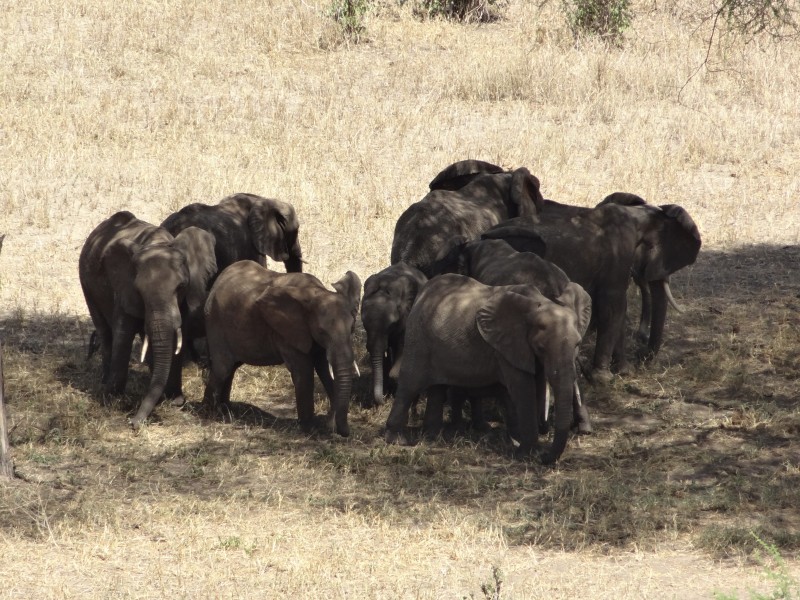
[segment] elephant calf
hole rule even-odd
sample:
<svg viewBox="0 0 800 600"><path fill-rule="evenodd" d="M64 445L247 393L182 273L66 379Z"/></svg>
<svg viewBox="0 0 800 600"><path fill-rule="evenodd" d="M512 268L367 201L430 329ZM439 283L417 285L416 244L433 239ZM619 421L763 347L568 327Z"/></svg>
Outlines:
<svg viewBox="0 0 800 600"><path fill-rule="evenodd" d="M373 398L374 405L382 405L384 401L384 382L389 375L395 377L402 355L406 319L419 292L428 280L420 270L400 262L368 277L365 283L361 311L362 322L367 336L367 348L372 366Z"/></svg>
<svg viewBox="0 0 800 600"><path fill-rule="evenodd" d="M504 387L517 414L516 425L521 454L529 453L538 446L538 404L545 400L534 392L542 388L536 378L546 379L555 393L555 434L551 450L541 458L546 463L557 461L565 448L572 421L573 395L576 379L575 357L582 335L578 317L574 311L546 298L534 286L520 285L491 287L461 275L447 274L431 280L419 295L407 320L404 358L400 368L397 393L386 426L386 437L389 442L401 440L411 404L423 391L428 390L428 404L441 405L447 386L487 390L500 385Z"/></svg>
<svg viewBox="0 0 800 600"><path fill-rule="evenodd" d="M349 435L348 415L354 360L352 339L361 291L361 284L357 274L350 272L334 284L335 292L330 291L315 277L309 274L274 272L252 261L240 261L225 269L214 284L205 307L206 329L211 366L203 402L209 410L229 402L232 382L236 370L242 363L263 366L286 364L294 382L299 422L304 429L311 428L314 416L313 375L315 369L330 400L328 426L343 436Z"/></svg>

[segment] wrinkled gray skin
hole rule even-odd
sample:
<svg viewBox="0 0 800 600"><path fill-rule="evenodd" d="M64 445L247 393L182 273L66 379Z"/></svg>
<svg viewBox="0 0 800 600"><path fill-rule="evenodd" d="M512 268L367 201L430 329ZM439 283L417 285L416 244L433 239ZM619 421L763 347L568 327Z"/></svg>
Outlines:
<svg viewBox="0 0 800 600"><path fill-rule="evenodd" d="M417 295L427 280L422 272L404 263L400 262L370 276L364 284L364 292L361 307L361 317L367 338L367 349L369 353L372 371L373 404L382 405L384 401L384 383L389 376L395 377L402 355L405 330L405 322Z"/></svg>
<svg viewBox="0 0 800 600"><path fill-rule="evenodd" d="M534 286L547 298L573 310L578 318L580 334L584 335L590 322L592 309L590 296L580 285L573 283L559 267L535 254L528 252L519 252L504 240L489 239L487 240L476 240L459 246L448 254L449 264L440 263L440 267L445 268L450 272L468 276L486 285L496 286L521 284ZM575 394L573 407L575 420L573 426L577 427L579 433L586 434L591 433L591 423L587 409ZM545 379L537 376L537 395L544 394ZM539 418L540 433L546 433L547 427L543 411Z"/></svg>
<svg viewBox="0 0 800 600"><path fill-rule="evenodd" d="M430 280L418 297L408 317L404 358L400 368L397 393L386 426L386 439L390 442L402 442L411 404L423 391L428 390L428 403L442 404L447 385L470 388L479 392L503 385L517 414L519 452L525 456L538 448L538 405L545 400L531 392L536 389L536 372L543 374L553 390L555 399L554 440L551 449L541 456L544 463L552 463L560 457L566 445L572 420L573 391L576 379L575 358L581 334L575 312L544 297L535 287L522 285L493 287L484 285L470 278L454 274L447 274ZM425 422L425 428L441 428L441 423ZM435 410L430 412L437 420L442 411Z"/></svg>
<svg viewBox="0 0 800 600"><path fill-rule="evenodd" d="M670 274L694 262L700 249L700 237L695 225L685 228L686 220L675 219L673 212L649 205L629 206L610 201L593 208L583 208L545 201L541 212L537 215L509 220L485 232L483 237L490 239L504 239L518 250L526 250L526 241L533 231L536 240L544 239L547 248L545 257L563 269L570 279L583 287L592 297L593 322L598 332L593 362L596 378L609 379L612 356L619 373L629 371L625 350L625 321L627 306L627 289L632 274L640 273L641 280L647 281L654 296L654 306L650 342L655 351L660 346L667 303L667 281Z"/></svg>
<svg viewBox="0 0 800 600"><path fill-rule="evenodd" d="M284 263L287 272L302 272L302 253L298 239L299 223L293 206L286 202L245 193L239 193L222 199L217 205L191 204L168 216L160 225L175 235L187 227L194 226L208 231L214 235L216 242L215 250L218 267L220 273L228 266L240 260L252 260L266 266L265 256Z"/></svg>
<svg viewBox="0 0 800 600"><path fill-rule="evenodd" d="M189 228L174 237L164 229L139 220L130 211L116 213L96 227L87 238L79 258L80 281L102 352L102 378L107 394L121 394L125 388L133 339L137 333L146 336L152 353L151 380L148 390L130 424L137 429L150 414L162 395L182 404L181 357L176 351L184 341L181 331L185 323L202 313L210 280L216 273L213 236L199 228Z"/></svg>
<svg viewBox="0 0 800 600"><path fill-rule="evenodd" d="M431 191L421 200L411 205L399 218L395 227L391 253L391 264L404 262L420 270L428 277L433 276L432 265L457 244L478 238L483 231L509 218L535 213L543 199L539 190L539 180L522 167L511 173L503 172L501 168L481 161L470 160L454 163L441 172L430 184ZM458 190L448 189L464 183Z"/></svg>
<svg viewBox="0 0 800 600"><path fill-rule="evenodd" d="M641 354L643 360L650 360L657 354L662 344L668 304L678 311L683 312L672 297L669 280L671 274L695 262L701 246L701 238L696 224L685 209L677 205L650 206L639 196L628 193L616 192L606 197L598 206L612 203L628 207L633 212L643 213L645 222L654 221L653 231L646 241L637 247L632 273L633 279L640 291L642 303L640 320L637 336L640 342L647 346Z"/></svg>
<svg viewBox="0 0 800 600"><path fill-rule="evenodd" d="M305 431L312 427L314 418L313 375L315 370L330 400L327 422L329 428L343 436L349 436L348 414L354 361L352 338L361 292L361 284L357 275L350 272L333 285L336 291L331 293L315 276L301 273L280 273L272 271L252 261L240 261L227 268L217 279L206 302L205 316L211 366L203 402L209 411L217 410L230 401L231 386L236 369L242 364L263 366L285 364L290 372L294 383L299 423Z"/></svg>

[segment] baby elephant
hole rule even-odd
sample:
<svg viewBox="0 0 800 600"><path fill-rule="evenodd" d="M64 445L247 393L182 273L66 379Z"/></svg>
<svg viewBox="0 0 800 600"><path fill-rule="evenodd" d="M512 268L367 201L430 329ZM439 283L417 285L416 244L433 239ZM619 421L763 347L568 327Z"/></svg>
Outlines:
<svg viewBox="0 0 800 600"><path fill-rule="evenodd" d="M515 410L520 454L527 454L538 446L538 404L545 401L534 392L541 387L536 380L543 378L550 384L555 397L554 439L552 447L541 459L547 463L557 461L565 448L572 421L573 394L576 378L575 357L585 327L574 310L545 298L534 285L486 286L468 277L448 273L429 281L415 302L407 321L404 359L400 369L397 393L386 425L388 442L401 440L411 403L424 391L428 389L428 403L440 404L447 385L487 391L500 385L505 389Z"/></svg>
<svg viewBox="0 0 800 600"><path fill-rule="evenodd" d="M402 354L406 319L417 295L428 279L420 270L400 262L366 278L361 309L361 316L367 339L367 348L372 366L373 398L374 405L382 405L384 401L384 383L388 376L396 377Z"/></svg>
<svg viewBox="0 0 800 600"><path fill-rule="evenodd" d="M328 426L344 437L350 433L347 418L351 392L354 357L352 338L361 292L361 284L357 275L349 271L342 279L332 285L337 291L332 293L315 277L309 274L274 272L252 261L240 261L225 269L212 287L205 309L206 327L211 367L203 402L210 410L228 402L235 370L242 364L262 366L285 364L290 371L295 388L298 416L301 427L306 430L311 428L314 416L313 375L315 369L330 400Z"/></svg>

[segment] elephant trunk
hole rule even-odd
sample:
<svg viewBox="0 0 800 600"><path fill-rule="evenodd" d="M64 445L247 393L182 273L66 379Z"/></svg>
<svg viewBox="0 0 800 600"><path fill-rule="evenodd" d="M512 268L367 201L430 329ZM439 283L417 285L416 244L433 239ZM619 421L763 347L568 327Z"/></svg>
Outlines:
<svg viewBox="0 0 800 600"><path fill-rule="evenodd" d="M151 379L148 390L141 402L139 409L131 421L132 427L137 430L148 417L164 392L173 363L173 355L180 336L180 326L174 324L172 319L160 317L147 322L145 327L152 351L152 368Z"/></svg>
<svg viewBox="0 0 800 600"><path fill-rule="evenodd" d="M652 299L652 308L650 328L650 334L648 344L648 350L646 358L651 359L657 354L661 346L662 342L668 304L668 284L666 280L659 280L648 283Z"/></svg>
<svg viewBox="0 0 800 600"><path fill-rule="evenodd" d="M384 402L384 357L382 351L370 351L370 356L372 368L373 394L373 401L376 406L381 406Z"/></svg>
<svg viewBox="0 0 800 600"><path fill-rule="evenodd" d="M558 460L566 447L573 419L573 394L575 389L576 373L574 368L554 369L547 369L548 379L553 392L554 402L554 439L549 452L543 456L542 463L551 464Z"/></svg>
<svg viewBox="0 0 800 600"><path fill-rule="evenodd" d="M351 353L349 357L340 357L333 361L334 385L334 395L332 409L334 420L334 429L341 436L346 437L350 435L350 431L348 421L348 413L352 387L353 358Z"/></svg>

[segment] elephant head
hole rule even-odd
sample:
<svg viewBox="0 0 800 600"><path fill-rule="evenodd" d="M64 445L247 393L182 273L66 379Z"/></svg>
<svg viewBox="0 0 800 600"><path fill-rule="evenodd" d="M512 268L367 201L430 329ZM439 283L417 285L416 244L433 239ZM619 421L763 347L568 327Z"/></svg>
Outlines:
<svg viewBox="0 0 800 600"><path fill-rule="evenodd" d="M640 197L633 194L617 192L606 197L599 205L612 203L627 207L628 211L635 216L639 225L640 239L635 253L632 275L642 294L642 316L640 320L639 338L648 343L647 358L657 354L663 340L663 333L668 303L680 312L680 308L674 300L669 285L671 274L695 262L701 247L701 237L695 222L684 208L674 204L657 206L648 204ZM648 340L647 331L648 327L650 332Z"/></svg>
<svg viewBox="0 0 800 600"><path fill-rule="evenodd" d="M507 289L492 296L489 300L476 314L477 327L484 340L510 365L522 371L533 373L539 364L553 391L555 400L555 434L550 452L543 457L543 462L551 463L559 459L565 448L573 418L573 393L577 376L575 364L577 349L582 337L578 316L575 311L547 299L527 286L514 286L524 293ZM518 424L519 428L535 426L535 422L521 418ZM535 406L529 409L529 414L536 414L537 410ZM544 402L545 398L537 398L537 402Z"/></svg>
<svg viewBox="0 0 800 600"><path fill-rule="evenodd" d="M352 340L361 292L361 284L357 275L349 270L344 277L332 285L337 291L333 293L320 286L271 285L266 287L256 301L261 317L276 333L286 345L303 354L310 354L315 343L324 349L332 372L335 386L328 419L331 429L344 436L350 435L347 417L352 386L354 355Z"/></svg>
<svg viewBox="0 0 800 600"><path fill-rule="evenodd" d="M182 327L184 318L191 314L200 314L208 292L208 284L217 271L214 253L214 237L205 231L191 226L170 241L143 245L130 238L120 238L110 244L102 254L102 263L114 292L115 309L144 322L144 342L142 356L146 354L148 345L152 345L153 365L149 389L131 423L136 428L147 418L164 391L171 368L180 368L179 360L171 358L180 353L183 340ZM120 339L131 336L133 332L121 334Z"/></svg>

